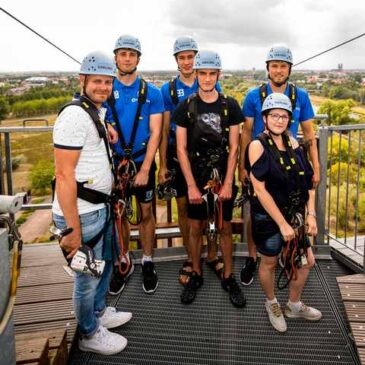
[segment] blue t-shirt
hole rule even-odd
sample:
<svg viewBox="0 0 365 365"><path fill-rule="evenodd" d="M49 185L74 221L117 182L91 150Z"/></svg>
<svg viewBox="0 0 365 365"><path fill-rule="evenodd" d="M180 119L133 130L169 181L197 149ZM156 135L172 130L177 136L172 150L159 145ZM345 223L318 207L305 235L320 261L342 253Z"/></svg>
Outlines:
<svg viewBox="0 0 365 365"><path fill-rule="evenodd" d="M128 145L130 141L138 104L138 97L140 85L140 77L137 77L134 83L128 86L123 84L116 78L114 79L113 86L113 93L115 100L115 108L118 115L119 127L125 139L125 143ZM150 116L156 114L164 112L164 108L162 96L160 91L157 87L150 83L147 83L147 96L146 101L142 107L132 153L133 154L147 147L148 140L150 136ZM116 144L112 145L113 150L119 155L125 155L120 140ZM107 111L105 119L111 124L115 123L112 111L109 105L107 105ZM144 154L135 158L135 162L140 162L144 160Z"/></svg>
<svg viewBox="0 0 365 365"><path fill-rule="evenodd" d="M254 118L252 136L253 139L257 137L260 133L264 131L264 124L261 113L261 108L262 106L260 94L260 86L250 90L245 98L242 109L245 117ZM296 106L293 115L293 119L290 130L294 138L297 138L299 123L311 119L315 116L307 91L296 86L297 94ZM267 86L267 95L271 94L272 91L269 83ZM285 91L285 95L289 96L289 83Z"/></svg>
<svg viewBox="0 0 365 365"><path fill-rule="evenodd" d="M199 86L196 78L194 82L190 87L181 81L179 77L176 77L175 81L176 83L176 94L180 103L182 101L186 99L191 95L198 92ZM171 117L177 106L173 102L170 93L170 80L162 85L161 90L162 95L165 109L165 111L169 111ZM170 129L174 132L171 134L175 135L176 129L176 123L171 118L170 123ZM217 82L215 87L218 92L221 92L221 86ZM169 143L175 143L174 139L170 135Z"/></svg>

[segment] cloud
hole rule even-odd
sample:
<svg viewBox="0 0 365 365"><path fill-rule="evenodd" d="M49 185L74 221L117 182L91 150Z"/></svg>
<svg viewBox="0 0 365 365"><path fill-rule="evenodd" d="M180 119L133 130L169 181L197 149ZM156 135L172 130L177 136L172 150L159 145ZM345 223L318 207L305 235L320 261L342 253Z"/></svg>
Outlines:
<svg viewBox="0 0 365 365"><path fill-rule="evenodd" d="M194 34L201 43L209 43L213 41L219 43L242 45L252 45L257 46L271 44L279 41L290 43L292 37L290 32L288 32L288 23L279 18L286 1L284 0L274 2L270 2L263 0L249 0L245 1L233 0L204 0L192 2L174 0L169 2L171 22L175 27L174 32L176 36L183 34Z"/></svg>

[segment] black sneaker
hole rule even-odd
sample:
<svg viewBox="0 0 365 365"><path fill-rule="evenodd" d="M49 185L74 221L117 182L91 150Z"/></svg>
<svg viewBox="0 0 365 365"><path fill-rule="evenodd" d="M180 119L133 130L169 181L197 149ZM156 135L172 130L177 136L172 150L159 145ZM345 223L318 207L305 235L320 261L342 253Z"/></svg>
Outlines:
<svg viewBox="0 0 365 365"><path fill-rule="evenodd" d="M112 295L117 295L121 293L125 287L125 286L128 281L130 276L133 274L134 270L134 266L133 262L130 262L129 268L127 272L126 273L122 275L119 270L118 267L114 266L113 270L113 274L111 280L109 284L109 294ZM121 266L122 271L125 271L126 269L127 264L123 262L122 261Z"/></svg>
<svg viewBox="0 0 365 365"><path fill-rule="evenodd" d="M222 288L228 292L229 292L229 296L231 303L235 306L240 308L245 306L246 302L246 300L238 284L237 283L233 274L232 274L227 278L223 278L222 283L221 281Z"/></svg>
<svg viewBox="0 0 365 365"><path fill-rule="evenodd" d="M142 284L143 289L146 293L151 294L155 292L158 286L158 279L154 264L152 261L147 261L142 265L143 285Z"/></svg>
<svg viewBox="0 0 365 365"><path fill-rule="evenodd" d="M247 286L251 284L253 281L254 274L256 270L257 262L251 257L247 257L246 261L240 272L240 279L242 284Z"/></svg>
<svg viewBox="0 0 365 365"><path fill-rule="evenodd" d="M202 275L198 275L196 271L192 271L190 279L188 282L185 286L181 295L181 302L184 304L189 304L193 302L196 296L196 293L198 289L202 286L203 282L203 277Z"/></svg>

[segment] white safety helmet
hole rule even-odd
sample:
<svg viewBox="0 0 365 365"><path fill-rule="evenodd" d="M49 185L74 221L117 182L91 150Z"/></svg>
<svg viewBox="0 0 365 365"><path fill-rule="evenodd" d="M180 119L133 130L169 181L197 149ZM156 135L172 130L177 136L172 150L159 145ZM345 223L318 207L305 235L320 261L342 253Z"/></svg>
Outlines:
<svg viewBox="0 0 365 365"><path fill-rule="evenodd" d="M216 52L203 50L204 51L199 51L195 56L193 69L197 70L200 69L212 69L221 70L222 68L220 56Z"/></svg>
<svg viewBox="0 0 365 365"><path fill-rule="evenodd" d="M188 36L184 36L177 38L174 44L173 49L173 54L174 56L179 53L185 51L191 51L198 52L198 45L197 43L192 37Z"/></svg>
<svg viewBox="0 0 365 365"><path fill-rule="evenodd" d="M261 112L264 112L273 109L283 109L287 111L291 114L292 114L292 105L290 99L285 94L281 93L273 93L269 95L268 95L264 101L262 107Z"/></svg>
<svg viewBox="0 0 365 365"><path fill-rule="evenodd" d="M140 55L142 54L141 49L141 45L139 39L131 35L121 35L117 40L115 44L114 50L114 54L118 49L130 49L134 50Z"/></svg>
<svg viewBox="0 0 365 365"><path fill-rule="evenodd" d="M102 52L98 51L94 51L85 56L81 64L79 75L101 75L115 77L115 65L111 58Z"/></svg>
<svg viewBox="0 0 365 365"><path fill-rule="evenodd" d="M283 61L289 63L291 66L293 63L293 58L291 50L286 46L284 45L274 45L276 46L272 46L267 55L266 59L266 63L270 62L271 61Z"/></svg>

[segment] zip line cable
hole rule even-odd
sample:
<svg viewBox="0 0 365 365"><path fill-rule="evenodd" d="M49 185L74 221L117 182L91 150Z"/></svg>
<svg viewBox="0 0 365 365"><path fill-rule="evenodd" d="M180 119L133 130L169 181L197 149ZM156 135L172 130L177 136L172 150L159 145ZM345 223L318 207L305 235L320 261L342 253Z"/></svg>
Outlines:
<svg viewBox="0 0 365 365"><path fill-rule="evenodd" d="M24 23L8 12L4 9L0 7L1 12L2 11L10 17L34 33L38 36L61 52L74 61L79 64L82 64L79 61L66 52L52 42Z"/></svg>
<svg viewBox="0 0 365 365"><path fill-rule="evenodd" d="M299 62L299 63L294 64L293 67L297 66L312 59L324 54L337 48L341 46L351 42L364 36L365 34L365 33L363 33L353 38L339 44L326 50L315 55L304 60Z"/></svg>

